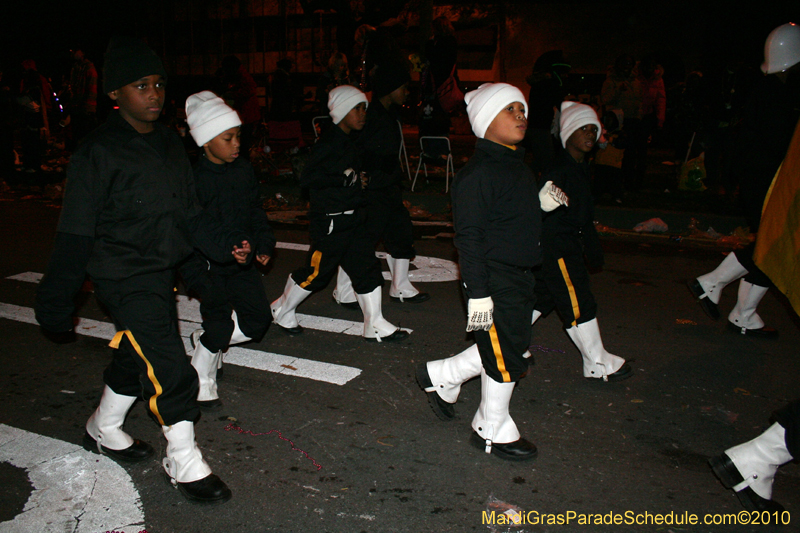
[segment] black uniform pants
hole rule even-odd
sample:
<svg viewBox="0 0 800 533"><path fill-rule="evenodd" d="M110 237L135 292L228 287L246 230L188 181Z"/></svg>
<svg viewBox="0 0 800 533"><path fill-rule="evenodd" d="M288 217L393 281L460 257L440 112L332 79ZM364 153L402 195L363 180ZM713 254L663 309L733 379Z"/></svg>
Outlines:
<svg viewBox="0 0 800 533"><path fill-rule="evenodd" d="M494 306L493 315L493 324L489 331L475 331L475 337L481 357L484 370L489 377L498 382L518 382L528 368L529 360L523 357L530 345L531 333L530 320L536 299L535 290L535 279L532 270L488 261L489 287Z"/></svg>
<svg viewBox="0 0 800 533"><path fill-rule="evenodd" d="M733 252L739 262L749 273L743 278L751 284L766 287L772 287L773 285L771 281L766 274L757 267L754 261L753 257L755 250L756 242L754 241L744 248Z"/></svg>
<svg viewBox="0 0 800 533"><path fill-rule="evenodd" d="M361 208L352 214L326 215L311 215L310 234L312 242L307 265L296 270L292 274L293 281L307 291L315 292L326 287L336 273L339 265L345 271L352 281L354 291L358 294L367 294L382 285L383 279L380 264L375 255L374 243L367 233L365 225L366 213Z"/></svg>
<svg viewBox="0 0 800 533"><path fill-rule="evenodd" d="M781 425L785 430L785 438L787 449L792 456L795 462L800 462L800 398L790 403L773 413L773 420Z"/></svg>
<svg viewBox="0 0 800 533"><path fill-rule="evenodd" d="M373 243L373 249L378 242L382 241L387 252L395 259L413 259L416 255L413 242L413 226L411 222L410 215L402 200L402 191L399 186L393 186L383 189L367 190L367 231Z"/></svg>
<svg viewBox="0 0 800 533"><path fill-rule="evenodd" d="M597 305L590 288L589 274L584 262L582 244L578 236L560 235L552 239L548 246L543 246L543 262L540 269L536 271L536 292L537 298L536 309L544 315L557 308L565 328L590 321L596 317Z"/></svg>
<svg viewBox="0 0 800 533"><path fill-rule="evenodd" d="M170 425L183 421L194 421L200 413L196 401L198 391L198 377L187 357L183 342L178 332L174 290L174 270L134 276L121 281L93 280L97 297L109 312L119 331L130 332L123 336L109 366L104 371L104 382L117 394L128 396L137 396L141 394L151 413L160 425Z"/></svg>
<svg viewBox="0 0 800 533"><path fill-rule="evenodd" d="M254 264L243 266L237 264L225 265L211 265L201 256L196 255L181 266L180 272L186 283L188 289L198 294L201 302L200 311L203 318L203 334L199 340L210 352L227 351L234 328L231 311L236 310L238 324L242 333L251 339L258 340L265 334L271 322L270 304L259 273Z"/></svg>

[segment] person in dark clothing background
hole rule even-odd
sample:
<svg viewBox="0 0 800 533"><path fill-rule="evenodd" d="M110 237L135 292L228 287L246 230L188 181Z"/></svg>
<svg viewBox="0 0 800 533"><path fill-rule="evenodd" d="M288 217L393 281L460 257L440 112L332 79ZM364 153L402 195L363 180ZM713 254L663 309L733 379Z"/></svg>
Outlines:
<svg viewBox="0 0 800 533"><path fill-rule="evenodd" d="M253 136L255 129L262 120L262 115L257 93L257 85L255 81L238 57L232 55L224 58L220 69L221 81L221 95L237 112L242 122L241 131L241 151L248 159Z"/></svg>
<svg viewBox="0 0 800 533"><path fill-rule="evenodd" d="M298 98L295 93L291 74L292 62L289 58L285 58L277 61L277 68L271 77L271 91L270 120L279 121L286 121L293 119L295 107L295 102Z"/></svg>
<svg viewBox="0 0 800 533"><path fill-rule="evenodd" d="M392 281L389 293L391 299L397 302L418 303L427 301L431 296L416 289L409 280L410 261L416 256L413 240L413 228L408 210L403 203L401 183L404 176L398 156L403 139L399 125L397 110L407 99L410 77L404 63L388 63L377 67L373 77L373 103L368 107L366 124L357 141L362 153L363 169L369 178L366 191L367 209L367 231L375 246L381 240L388 254L386 258L392 275ZM333 298L340 304L356 303L356 297L349 279L340 269Z"/></svg>
<svg viewBox="0 0 800 533"><path fill-rule="evenodd" d="M515 385L527 372L531 333L530 320L535 301L533 268L541 262L540 235L542 210L550 211L567 201L562 192L548 182L538 193L534 176L524 161L524 149L515 147L525 136L527 113L525 99L519 88L503 83L488 83L466 94L467 111L473 131L478 138L474 155L454 180L452 192L456 247L458 251L463 290L468 301L467 331L474 331L476 344L455 356L418 365L416 373L418 384L426 393L433 411L441 420L453 420L454 406L463 382L481 375L481 403L472 421L472 445L506 460L518 461L534 459L538 453L535 445L523 438L509 413L509 405Z"/></svg>
<svg viewBox="0 0 800 533"><path fill-rule="evenodd" d="M331 90L328 105L334 126L328 129L314 146L300 177L300 183L310 191L309 230L312 244L306 265L296 270L288 277L284 293L270 305L274 322L289 335L299 335L302 331L295 313L297 306L313 293L327 286L340 265L352 280L358 303L364 314L364 338L370 341L393 342L404 340L410 333L394 326L383 317L381 288L383 280L380 265L374 253L374 242L366 230L366 201L363 193L362 166L360 151L350 136L351 132L363 129L366 121L367 97L353 86L343 85Z"/></svg>
<svg viewBox="0 0 800 533"><path fill-rule="evenodd" d="M192 333L191 340L194 350L192 362L199 376L198 404L203 408L221 407L216 382L228 346L263 337L270 323L269 302L259 273L252 260L265 266L273 254L276 241L260 201L259 188L251 164L241 156L239 140L241 121L235 110L226 105L222 99L208 90L190 96L186 103L187 122L193 139L203 151L194 168L198 200L210 218L240 235L237 239L244 250L237 253L226 249L216 250L217 242L194 242L211 283L200 283L201 311L204 327Z"/></svg>
<svg viewBox="0 0 800 533"><path fill-rule="evenodd" d="M23 127L20 141L24 165L22 171L31 174L41 171L43 153L46 148L48 133L48 114L52 107L52 92L49 81L37 71L35 60L29 59L22 62L23 73L20 85L18 102L23 106L24 112Z"/></svg>
<svg viewBox="0 0 800 533"><path fill-rule="evenodd" d="M773 178L785 156L800 114L800 26L789 23L778 27L770 33L765 44L765 60L761 67L765 75L758 83L745 109L734 151L733 169L740 181L740 196L751 233L758 232L764 200ZM754 264L753 257L755 246L754 242L744 248L730 253L715 270L689 281L689 289L698 300L705 313L716 321L720 316L718 305L721 293L725 286L740 278L737 303L728 317L728 329L742 334L760 337L775 337L779 333L773 328L766 326L755 310L772 285L768 277Z"/></svg>
<svg viewBox="0 0 800 533"><path fill-rule="evenodd" d="M98 408L87 422L83 447L122 462L140 462L154 455L152 447L121 430L127 414L140 395L152 416L161 426L167 441L164 469L174 485L192 502L221 502L231 498L231 490L212 472L196 444L194 422L200 413L196 404L198 375L190 365L178 330L174 293L176 268L193 255L191 237L195 218L200 214L191 169L180 138L157 122L164 103L166 73L159 57L140 40L117 36L110 41L104 62L104 90L119 107L103 126L90 133L71 158L61 216L49 265L36 294L36 318L46 336L58 341L70 341L74 336L74 298L89 273L96 295L113 319L118 331L112 341L113 359L104 372L105 387Z"/></svg>
<svg viewBox="0 0 800 533"><path fill-rule="evenodd" d="M556 163L542 174L542 180L551 181L569 197L569 205L562 206L544 216L542 231L542 267L537 273L536 295L537 299L532 319L534 323L542 315L557 309L568 334L582 355L584 377L602 379L606 381L619 381L632 376L632 370L625 360L606 351L603 345L596 317L597 305L591 290L585 259L594 270L603 266L603 252L594 224L594 203L591 192L591 179L588 157L601 135L602 127L595 111L590 106L573 102L565 102L561 104L560 125L560 136L564 150L558 154Z"/></svg>
<svg viewBox="0 0 800 533"><path fill-rule="evenodd" d="M421 77L421 98L419 126L421 136L448 136L451 124L450 115L440 105L437 94L437 90L453 74L458 81L457 62L457 56L458 46L454 28L447 17L439 16L431 22L433 34L426 44L425 49L425 57L427 61L427 66Z"/></svg>
<svg viewBox="0 0 800 533"><path fill-rule="evenodd" d="M533 67L531 74L526 80L530 86L528 98L529 112L528 129L526 133L525 147L532 152L533 160L531 166L536 176L552 164L555 153L555 138L553 134L553 124L556 113L565 97L567 92L564 83L571 67L565 60L561 49L543 53L537 60Z"/></svg>
<svg viewBox="0 0 800 533"><path fill-rule="evenodd" d="M70 74L70 93L69 108L70 130L69 146L74 149L78 142L97 126L97 90L98 76L97 71L93 63L85 57L84 52L79 48L72 50L73 64Z"/></svg>

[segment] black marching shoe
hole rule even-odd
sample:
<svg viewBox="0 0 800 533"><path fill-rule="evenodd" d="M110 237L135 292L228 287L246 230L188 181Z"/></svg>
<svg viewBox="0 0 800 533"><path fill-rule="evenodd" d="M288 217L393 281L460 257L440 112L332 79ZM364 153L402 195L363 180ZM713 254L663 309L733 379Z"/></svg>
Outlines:
<svg viewBox="0 0 800 533"><path fill-rule="evenodd" d="M626 362L617 371L612 374L606 376L608 381L611 382L621 381L629 378L633 376L632 367ZM589 379L594 379L593 377Z"/></svg>
<svg viewBox="0 0 800 533"><path fill-rule="evenodd" d="M522 461L535 459L538 455L538 451L535 445L522 437L518 440L510 443L491 443L491 453L502 459L512 461ZM486 440L473 431L470 441L472 445L481 450L485 451L487 444Z"/></svg>
<svg viewBox="0 0 800 533"><path fill-rule="evenodd" d="M146 460L154 455L154 449L148 443L135 439L131 446L122 450L113 450L98 444L96 440L87 432L84 435L82 443L83 448L90 452L106 455L115 460L128 463L134 463Z"/></svg>
<svg viewBox="0 0 800 533"><path fill-rule="evenodd" d="M735 486L744 481L743 477L728 455L724 453L718 456L713 457L708 461L714 473L726 488L731 489ZM782 505L772 500L768 500L763 498L753 491L749 486L735 493L746 510L759 512L766 511L770 513L774 512L778 512L782 513L785 509Z"/></svg>
<svg viewBox="0 0 800 533"><path fill-rule="evenodd" d="M177 486L181 493L189 500L194 503L207 504L212 504L223 503L231 499L232 493L226 484L215 474L211 474L204 478L193 482L184 483L174 482L167 474L166 477L168 482Z"/></svg>
<svg viewBox="0 0 800 533"><path fill-rule="evenodd" d="M757 329L740 327L728 320L727 328L733 332L744 335L761 338L778 338L778 331L775 329L767 326Z"/></svg>
<svg viewBox="0 0 800 533"><path fill-rule="evenodd" d="M414 304L421 303L428 301L430 298L430 294L421 292L410 298L405 297L401 298L401 297L390 296L390 298L393 302L402 303L410 303Z"/></svg>
<svg viewBox="0 0 800 533"><path fill-rule="evenodd" d="M718 305L713 302L706 296L704 298L705 291L697 279L696 278L687 282L687 286L692 294L694 295L703 310L708 316L714 320L718 320L720 316Z"/></svg>
<svg viewBox="0 0 800 533"><path fill-rule="evenodd" d="M273 321L273 324L282 330L285 335L292 337L297 336L303 333L303 328L299 325L295 327L290 328L286 327L280 325Z"/></svg>
<svg viewBox="0 0 800 533"><path fill-rule="evenodd" d="M222 408L223 404L219 398L216 399L201 401L198 400L196 403L201 410L208 411L216 411Z"/></svg>
<svg viewBox="0 0 800 533"><path fill-rule="evenodd" d="M443 400L434 389L427 367L427 363L420 363L416 368L416 380L421 389L426 393L429 405L437 417L444 421L452 421L455 417L454 405Z"/></svg>
<svg viewBox="0 0 800 533"><path fill-rule="evenodd" d="M347 309L354 310L360 310L360 307L357 301L353 302L341 302L339 301L334 297L331 298L340 306Z"/></svg>
<svg viewBox="0 0 800 533"><path fill-rule="evenodd" d="M410 334L406 331L398 328L390 335L385 337L381 337L379 341L378 338L370 338L364 337L366 341L371 342L387 342L391 343L395 342L399 342L408 338Z"/></svg>

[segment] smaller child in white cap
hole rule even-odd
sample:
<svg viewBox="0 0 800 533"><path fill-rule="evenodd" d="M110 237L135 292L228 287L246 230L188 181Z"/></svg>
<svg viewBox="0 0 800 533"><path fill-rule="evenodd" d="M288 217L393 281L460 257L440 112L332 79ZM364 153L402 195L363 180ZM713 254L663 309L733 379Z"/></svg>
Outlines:
<svg viewBox="0 0 800 533"><path fill-rule="evenodd" d="M266 265L272 256L276 241L260 201L259 187L251 163L240 154L240 127L242 123L238 114L213 92L205 91L189 96L186 102L187 121L191 136L203 151L194 167L194 175L198 199L204 211L197 226L193 239L200 261L189 262L180 270L189 289L200 294L203 328L195 331L190 338L194 350L192 361L199 378L198 404L205 409L214 409L222 405L218 395L217 380L224 356L230 345L261 339L269 325L269 303L260 274L253 261Z"/></svg>
<svg viewBox="0 0 800 533"><path fill-rule="evenodd" d="M599 270L603 264L603 252L594 224L594 203L591 192L591 177L588 156L601 136L602 128L595 110L590 106L574 102L562 102L560 119L560 136L564 150L559 153L555 164L543 173L543 179L551 181L569 196L569 204L544 215L542 237L543 263L537 278L537 300L532 322L556 308L568 334L582 355L584 377L609 381L623 380L633 375L630 365L622 358L607 352L603 345L596 317L597 305L590 288L588 264L592 270Z"/></svg>
<svg viewBox="0 0 800 533"><path fill-rule="evenodd" d="M417 379L436 415L443 420L454 419L454 408L462 382L481 375L481 403L472 421L472 444L507 461L533 460L537 455L536 446L522 437L509 413L509 404L515 385L528 371L531 334L530 319L535 303L535 280L533 268L541 263L540 235L542 211L554 209L568 201L550 182L539 192L534 176L524 160L524 149L515 146L524 139L527 126L527 102L519 88L503 83L488 83L466 94L467 112L477 140L473 157L456 176L452 188L452 208L463 290L468 301L468 331L473 331L476 343L453 357L421 364L417 368Z"/></svg>
<svg viewBox="0 0 800 533"><path fill-rule="evenodd" d="M270 305L274 321L287 335L296 336L303 332L296 315L296 308L313 293L326 287L340 266L351 279L358 304L364 315L363 337L369 341L396 342L405 339L410 333L389 323L382 315L382 271L374 251L374 242L366 231L366 199L363 189L367 183L363 180L361 153L351 136L351 132L363 130L366 120L367 99L363 92L352 86L345 85L334 88L329 94L328 105L334 126L328 129L314 146L300 177L300 184L309 189L310 201L309 213L311 248L305 265L295 270L288 278L283 294Z"/></svg>

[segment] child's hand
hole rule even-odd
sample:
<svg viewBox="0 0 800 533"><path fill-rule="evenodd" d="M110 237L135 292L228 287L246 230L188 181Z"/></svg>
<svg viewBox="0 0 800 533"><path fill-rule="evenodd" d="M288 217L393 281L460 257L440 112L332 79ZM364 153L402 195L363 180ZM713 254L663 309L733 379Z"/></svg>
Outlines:
<svg viewBox="0 0 800 533"><path fill-rule="evenodd" d="M248 255L252 252L251 247L249 242L245 240L241 242L241 247L234 246L232 253L237 263L242 264L246 264Z"/></svg>
<svg viewBox="0 0 800 533"><path fill-rule="evenodd" d="M491 297L485 297L487 298L471 299L468 300L468 323L466 331L490 330L493 323L493 301Z"/></svg>
<svg viewBox="0 0 800 533"><path fill-rule="evenodd" d="M566 194L558 187L554 185L552 181L547 181L539 193L541 208L544 212L550 212L563 205L569 206L569 200Z"/></svg>
<svg viewBox="0 0 800 533"><path fill-rule="evenodd" d="M270 259L270 256L263 254L259 254L261 255L256 255L256 259L262 266L266 266Z"/></svg>

